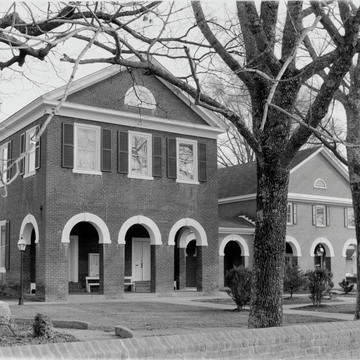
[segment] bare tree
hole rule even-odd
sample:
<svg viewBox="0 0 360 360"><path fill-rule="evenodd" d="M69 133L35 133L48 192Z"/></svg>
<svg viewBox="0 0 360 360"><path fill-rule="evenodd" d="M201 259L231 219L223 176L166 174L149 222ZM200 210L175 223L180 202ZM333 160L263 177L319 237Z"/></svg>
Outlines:
<svg viewBox="0 0 360 360"><path fill-rule="evenodd" d="M190 7L179 8L173 3L83 3L56 4L60 8L53 11L51 3L40 19L33 15L33 9L27 4L28 21L24 21L15 10L15 4L0 20L0 41L11 49L8 58L0 64L1 69L17 64L21 65L30 57L44 60L51 50L70 39L89 42L95 32L94 46L102 51L101 56L91 57L81 60L80 64L100 63L115 64L138 69L167 81L194 98L198 105L220 114L233 124L255 154L257 162L257 214L254 244L253 283L249 327L282 326L282 301L287 199L290 165L296 153L306 142L327 113L333 97L351 66L353 57L360 49L358 38L360 18L360 11L350 2L325 2L311 1L308 7L301 1L288 1L282 14L278 1L263 1L257 6L253 1L241 1L226 5L233 7L226 13L214 12L210 3L204 4L206 14L200 1L192 1ZM241 115L220 100L209 95L202 83L203 73L220 77L215 66L218 62L222 63L247 90L251 105L252 125L248 124ZM326 68L325 74L317 92L311 99L301 125L294 125L295 104L303 85ZM300 46L304 41L318 41L318 36L312 38L312 31L316 29L331 38L331 45L319 56L310 61L303 61L302 55L307 54ZM187 60L188 70L177 76L166 70L158 61L166 58L174 61L183 59ZM76 62L71 56L65 55L63 61ZM343 27L343 32L338 32L338 23ZM339 17L333 9L338 9ZM279 22L281 16L285 21Z"/></svg>

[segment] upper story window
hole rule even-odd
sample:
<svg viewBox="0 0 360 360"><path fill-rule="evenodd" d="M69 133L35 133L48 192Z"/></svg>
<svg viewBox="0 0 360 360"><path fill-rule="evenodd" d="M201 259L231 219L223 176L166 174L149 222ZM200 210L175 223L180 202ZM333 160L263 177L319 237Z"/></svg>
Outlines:
<svg viewBox="0 0 360 360"><path fill-rule="evenodd" d="M9 165L9 161L11 160L11 142L6 142L6 143L0 146L0 169L2 178L0 182L0 186L1 186L8 181L10 177L9 175L6 171Z"/></svg>
<svg viewBox="0 0 360 360"><path fill-rule="evenodd" d="M137 85L134 85L126 92L124 101L126 105L141 108L152 110L156 109L156 103L155 99L153 95L146 87Z"/></svg>
<svg viewBox="0 0 360 360"><path fill-rule="evenodd" d="M297 222L297 211L296 204L289 202L287 205L287 225L295 225Z"/></svg>
<svg viewBox="0 0 360 360"><path fill-rule="evenodd" d="M74 172L78 173L100 175L102 171L112 171L112 135L111 130L103 129L97 126L79 123L72 124L68 123L63 123L62 144L62 166L66 168L71 168Z"/></svg>
<svg viewBox="0 0 360 360"><path fill-rule="evenodd" d="M197 142L190 140L177 138L177 181L184 182L197 183L198 181L197 153Z"/></svg>
<svg viewBox="0 0 360 360"><path fill-rule="evenodd" d="M314 182L314 188L323 189L327 189L327 186L325 181L321 178L317 178Z"/></svg>
<svg viewBox="0 0 360 360"><path fill-rule="evenodd" d="M9 249L9 230L8 221L0 221L0 273L4 273L8 267L9 261L8 263Z"/></svg>
<svg viewBox="0 0 360 360"><path fill-rule="evenodd" d="M322 205L313 205L313 225L317 227L325 227L330 226L330 209L328 206Z"/></svg>
<svg viewBox="0 0 360 360"><path fill-rule="evenodd" d="M151 134L140 133L131 131L129 134L129 177L133 177L147 179L152 179L152 138Z"/></svg>
<svg viewBox="0 0 360 360"><path fill-rule="evenodd" d="M352 207L348 207L344 209L344 223L346 228L354 229L355 227L355 223L354 210Z"/></svg>
<svg viewBox="0 0 360 360"><path fill-rule="evenodd" d="M97 126L81 124L75 124L74 127L74 172L84 173L99 174L100 172L100 134L101 128Z"/></svg>
<svg viewBox="0 0 360 360"><path fill-rule="evenodd" d="M26 153L25 157L21 160L20 165L20 173L25 177L33 175L40 166L40 140L38 141L35 140L40 126L36 126L21 134L20 139L20 155Z"/></svg>

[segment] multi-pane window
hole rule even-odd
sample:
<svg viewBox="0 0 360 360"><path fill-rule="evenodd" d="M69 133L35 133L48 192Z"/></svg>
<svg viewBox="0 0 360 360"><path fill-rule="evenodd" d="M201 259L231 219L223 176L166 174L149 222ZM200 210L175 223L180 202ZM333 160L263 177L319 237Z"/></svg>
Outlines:
<svg viewBox="0 0 360 360"><path fill-rule="evenodd" d="M0 186L2 186L5 182L6 184L7 176L6 171L8 164L9 157L8 150L9 149L8 144L10 143L6 143L1 146L0 147L0 163L1 179Z"/></svg>
<svg viewBox="0 0 360 360"><path fill-rule="evenodd" d="M100 127L91 125L75 124L74 128L75 132L74 141L74 172L87 173L93 173L95 174L100 173Z"/></svg>
<svg viewBox="0 0 360 360"><path fill-rule="evenodd" d="M29 176L35 174L36 169L40 168L40 140L36 142L36 137L39 130L39 126L36 126L21 134L20 139L20 155L26 153L20 164L20 173L24 175L24 177Z"/></svg>
<svg viewBox="0 0 360 360"><path fill-rule="evenodd" d="M297 221L296 206L296 204L289 202L287 205L287 225L295 225Z"/></svg>
<svg viewBox="0 0 360 360"><path fill-rule="evenodd" d="M325 227L330 225L330 208L324 205L314 205L313 208L313 224L317 227Z"/></svg>
<svg viewBox="0 0 360 360"><path fill-rule="evenodd" d="M151 178L152 174L152 138L150 134L146 134L134 132L129 132L129 177L147 178Z"/></svg>
<svg viewBox="0 0 360 360"><path fill-rule="evenodd" d="M189 140L181 139L177 139L177 180L181 182L189 182L193 183L198 181L197 162L197 142Z"/></svg>
<svg viewBox="0 0 360 360"><path fill-rule="evenodd" d="M346 208L345 209L345 227L354 229L355 227L354 209L350 207Z"/></svg>

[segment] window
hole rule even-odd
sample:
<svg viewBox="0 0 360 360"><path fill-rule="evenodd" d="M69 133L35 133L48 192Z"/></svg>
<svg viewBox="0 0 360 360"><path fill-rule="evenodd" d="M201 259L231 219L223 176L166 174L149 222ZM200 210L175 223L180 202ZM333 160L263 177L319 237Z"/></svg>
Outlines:
<svg viewBox="0 0 360 360"><path fill-rule="evenodd" d="M314 188L323 189L327 189L327 186L325 182L322 178L317 178L314 182Z"/></svg>
<svg viewBox="0 0 360 360"><path fill-rule="evenodd" d="M297 222L296 205L296 204L289 202L287 205L287 225L295 225Z"/></svg>
<svg viewBox="0 0 360 360"><path fill-rule="evenodd" d="M354 229L355 227L354 209L350 207L344 209L345 211L345 217L344 215L345 221L345 227L347 228Z"/></svg>
<svg viewBox="0 0 360 360"><path fill-rule="evenodd" d="M20 163L20 173L25 177L33 175L40 166L40 141L35 141L36 136L39 130L39 126L37 126L32 128L21 134L20 139L20 154L27 152L25 156Z"/></svg>
<svg viewBox="0 0 360 360"><path fill-rule="evenodd" d="M102 171L112 172L112 134L111 130L103 129L98 126L75 123L76 124L66 123L62 123L62 167L73 169L74 172L79 173L100 175Z"/></svg>
<svg viewBox="0 0 360 360"><path fill-rule="evenodd" d="M152 136L149 134L140 133L136 132L129 132L129 177L133 177L147 179L152 179Z"/></svg>
<svg viewBox="0 0 360 360"><path fill-rule="evenodd" d="M4 273L9 267L9 229L8 222L6 221L0 221L0 273Z"/></svg>
<svg viewBox="0 0 360 360"><path fill-rule="evenodd" d="M197 142L189 140L181 139L177 139L177 181L181 182L194 183L198 183L197 160Z"/></svg>
<svg viewBox="0 0 360 360"><path fill-rule="evenodd" d="M100 169L100 127L91 125L75 124L74 127L74 172L83 173L97 174L101 174Z"/></svg>
<svg viewBox="0 0 360 360"><path fill-rule="evenodd" d="M3 186L3 183L6 183L9 178L8 173L7 175L6 170L9 164L10 154L9 155L10 149L10 147L11 143L9 142L6 143L0 146L0 169L2 176L2 181L0 181L0 186Z"/></svg>
<svg viewBox="0 0 360 360"><path fill-rule="evenodd" d="M155 99L153 95L146 87L137 85L135 85L132 87L126 92L125 97L125 103L129 106L148 109L152 110L156 108L156 103Z"/></svg>
<svg viewBox="0 0 360 360"><path fill-rule="evenodd" d="M313 225L317 227L325 227L330 225L330 211L329 207L322 205L314 205L313 208Z"/></svg>

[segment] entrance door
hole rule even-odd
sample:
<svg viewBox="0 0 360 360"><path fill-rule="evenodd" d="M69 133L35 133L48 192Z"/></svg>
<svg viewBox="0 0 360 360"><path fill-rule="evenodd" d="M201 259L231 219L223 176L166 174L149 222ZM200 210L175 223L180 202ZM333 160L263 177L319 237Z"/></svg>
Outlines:
<svg viewBox="0 0 360 360"><path fill-rule="evenodd" d="M150 256L150 239L146 238L132 238L132 281L150 281L150 274L151 270L150 263L151 263Z"/></svg>
<svg viewBox="0 0 360 360"><path fill-rule="evenodd" d="M68 261L68 274L69 282L78 282L78 247L79 249L78 242L78 236L74 235L71 235L70 238L69 250Z"/></svg>

